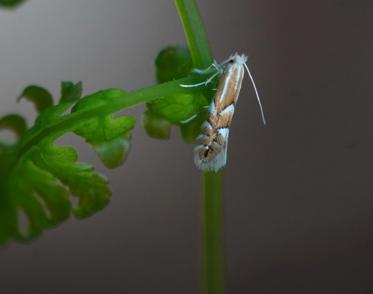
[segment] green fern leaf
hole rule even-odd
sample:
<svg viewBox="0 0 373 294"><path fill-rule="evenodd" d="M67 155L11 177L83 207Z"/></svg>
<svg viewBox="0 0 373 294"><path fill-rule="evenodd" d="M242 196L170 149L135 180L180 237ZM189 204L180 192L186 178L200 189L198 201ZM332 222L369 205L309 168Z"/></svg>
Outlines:
<svg viewBox="0 0 373 294"><path fill-rule="evenodd" d="M201 123L206 119L206 107L213 94L212 87L217 84L211 83L212 84L202 88L199 93L190 93L161 97L147 104L147 109L143 116L143 125L148 135L154 138L161 139L168 139L172 124L179 125L183 140L191 144L200 132ZM168 47L160 51L156 59L156 77L158 82L162 83L174 80L184 76L192 75L192 60L188 49L183 47Z"/></svg>
<svg viewBox="0 0 373 294"><path fill-rule="evenodd" d="M46 109L47 108L53 105L53 99L51 94L45 89L39 86L35 85L32 85L25 88L20 96L19 95L18 101L19 101L23 98L24 98L30 101L34 104L36 109L39 113Z"/></svg>
<svg viewBox="0 0 373 294"><path fill-rule="evenodd" d="M112 114L104 115L98 115L82 124L80 127L75 130L75 133L85 138L87 142L91 144L106 167L113 168L122 164L126 158L130 148L130 130L135 126L135 118L128 116L122 116L114 118ZM106 103L109 98L107 93L98 93L87 97L75 106L72 110L72 112L86 111L96 107L101 103ZM111 95L111 99L115 99L116 95L122 96L123 92L119 90L112 90Z"/></svg>
<svg viewBox="0 0 373 294"><path fill-rule="evenodd" d="M0 118L0 130L3 129L8 129L14 132L18 137L19 138L23 135L27 128L27 125L25 119L21 116L17 114L10 114Z"/></svg>
<svg viewBox="0 0 373 294"><path fill-rule="evenodd" d="M135 123L133 118L123 116L114 118L109 114L86 115L95 111L96 107L106 100L122 98L125 93L119 90L105 90L81 99L81 83L62 82L61 101L56 105L51 105L46 98L47 91L37 86L27 87L23 94L34 103L41 112L35 122L34 126L25 132L26 126L22 117L15 115L8 115L0 120L0 129L6 128L14 131L18 134L20 139L13 145L0 143L0 244L10 240L29 240L36 237L44 230L59 224L73 214L78 218L88 217L105 207L109 201L111 194L107 179L95 171L93 167L83 163L77 162L77 152L71 147L59 146L54 143L59 137L68 131L72 131L83 137L92 144L106 165L112 167L116 166L122 163L129 147L130 131ZM78 198L78 204L74 207L71 197ZM72 124L67 124L75 115L78 119ZM65 119L71 107L72 113L69 120Z"/></svg>
<svg viewBox="0 0 373 294"><path fill-rule="evenodd" d="M0 6L2 6L10 8L14 7L20 4L26 0L0 0Z"/></svg>
<svg viewBox="0 0 373 294"><path fill-rule="evenodd" d="M171 124L170 122L161 116L154 113L148 109L143 113L142 120L144 128L149 136L155 138L165 140L169 139L170 136Z"/></svg>

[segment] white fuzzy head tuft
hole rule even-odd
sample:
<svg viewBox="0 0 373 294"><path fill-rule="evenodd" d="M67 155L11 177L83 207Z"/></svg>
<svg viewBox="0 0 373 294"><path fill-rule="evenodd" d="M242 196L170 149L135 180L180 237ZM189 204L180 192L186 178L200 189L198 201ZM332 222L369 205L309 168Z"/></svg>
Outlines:
<svg viewBox="0 0 373 294"><path fill-rule="evenodd" d="M248 58L246 55L242 54L234 53L236 54L232 54L229 58L229 60L242 65L246 63Z"/></svg>

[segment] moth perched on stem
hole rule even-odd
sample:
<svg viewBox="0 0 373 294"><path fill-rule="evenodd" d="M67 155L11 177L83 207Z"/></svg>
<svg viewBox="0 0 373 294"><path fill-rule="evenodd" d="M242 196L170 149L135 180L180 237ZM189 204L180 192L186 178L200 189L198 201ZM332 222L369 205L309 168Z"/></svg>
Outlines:
<svg viewBox="0 0 373 294"><path fill-rule="evenodd" d="M245 71L246 70L252 83L259 105L262 117L263 123L266 124L263 109L255 83L247 65L246 66L247 56L236 53L219 65L212 65L218 70L215 74L209 78L206 82L193 85L181 85L185 87L205 85L212 81L218 74L222 74L218 88L208 110L208 117L202 126L201 133L197 139L197 145L194 150L194 160L197 167L204 171L218 171L226 165L227 157L227 152L229 133L229 128L231 124L235 108L239 95Z"/></svg>

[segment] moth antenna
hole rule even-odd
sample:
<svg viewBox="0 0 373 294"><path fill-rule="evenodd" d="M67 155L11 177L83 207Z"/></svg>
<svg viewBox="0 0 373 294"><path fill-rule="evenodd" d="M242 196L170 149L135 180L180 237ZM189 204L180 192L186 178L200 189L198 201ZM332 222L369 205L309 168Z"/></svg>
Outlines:
<svg viewBox="0 0 373 294"><path fill-rule="evenodd" d="M256 96L259 106L263 123L265 125L266 125L266 121L262 105L257 88L252 75L246 63L243 63L244 66L249 76L253 86Z"/></svg>

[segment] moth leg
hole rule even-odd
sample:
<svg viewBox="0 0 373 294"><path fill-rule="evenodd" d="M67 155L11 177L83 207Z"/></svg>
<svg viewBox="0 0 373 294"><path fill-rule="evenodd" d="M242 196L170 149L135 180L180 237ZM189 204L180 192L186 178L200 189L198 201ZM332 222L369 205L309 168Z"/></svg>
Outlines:
<svg viewBox="0 0 373 294"><path fill-rule="evenodd" d="M211 84L212 80L218 75L222 73L220 71L216 71L213 75L209 77L206 81L194 84L180 84L181 87L188 88L202 86L207 86L210 82Z"/></svg>
<svg viewBox="0 0 373 294"><path fill-rule="evenodd" d="M208 67L203 69L196 68L192 70L197 73L202 74L206 73L212 69L210 68L216 68L214 69L219 70L219 65L215 59L212 64Z"/></svg>
<svg viewBox="0 0 373 294"><path fill-rule="evenodd" d="M214 59L214 61L210 66L205 69L194 69L193 71L200 74L203 74L209 71L210 71L211 68L215 68L216 70L216 72L205 81L200 83L192 84L180 84L181 87L188 88L192 87L205 86L212 82L213 79L218 75L223 73L223 69Z"/></svg>
<svg viewBox="0 0 373 294"><path fill-rule="evenodd" d="M203 106L202 109L195 114L188 118L182 121L180 121L181 124L185 124L193 120L200 114L203 112L207 111L209 107L209 105L205 105L207 106Z"/></svg>

